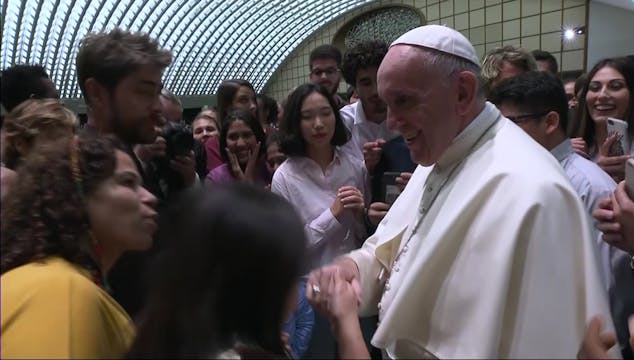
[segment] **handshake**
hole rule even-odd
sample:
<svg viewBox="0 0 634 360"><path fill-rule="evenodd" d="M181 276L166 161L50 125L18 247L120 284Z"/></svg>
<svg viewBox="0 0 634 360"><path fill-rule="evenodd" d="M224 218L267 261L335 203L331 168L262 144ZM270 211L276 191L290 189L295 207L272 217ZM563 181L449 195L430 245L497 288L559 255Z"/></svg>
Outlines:
<svg viewBox="0 0 634 360"><path fill-rule="evenodd" d="M332 331L336 338L339 345L339 358L369 358L369 354L364 341L358 318L358 309L361 302L361 290L359 280L359 271L355 262L348 258L339 258L332 264L311 272L307 281L306 292L306 298L316 311L329 320Z"/></svg>

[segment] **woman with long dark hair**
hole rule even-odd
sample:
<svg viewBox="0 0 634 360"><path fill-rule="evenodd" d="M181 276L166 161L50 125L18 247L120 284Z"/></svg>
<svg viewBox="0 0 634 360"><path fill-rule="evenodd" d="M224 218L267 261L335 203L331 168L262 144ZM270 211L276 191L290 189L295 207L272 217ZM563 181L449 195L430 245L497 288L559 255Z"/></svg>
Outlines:
<svg viewBox="0 0 634 360"><path fill-rule="evenodd" d="M141 315L137 337L128 354L128 358L273 358L288 357L288 352L281 338L282 324L293 309L297 298L296 278L301 274L306 241L301 222L291 206L281 198L265 190L241 184L230 184L208 191L197 189L188 194L166 212L166 224L161 224L160 238L169 243L154 265L148 303Z"/></svg>
<svg viewBox="0 0 634 360"><path fill-rule="evenodd" d="M631 60L621 56L621 58L608 58L599 61L588 74L586 83L583 88L579 99L578 112L580 128L580 134L584 139L587 145L590 157L605 171L609 174L618 182L624 179L625 162L634 155L634 145L629 149L623 149L624 153L618 154L611 150L613 144L618 142L617 136L608 134L607 125L608 118L615 118L627 122L629 137L634 140L634 65Z"/></svg>
<svg viewBox="0 0 634 360"><path fill-rule="evenodd" d="M258 121L248 112L237 110L228 114L221 127L219 139L220 153L225 162L208 173L206 180L212 183L224 183L237 181L260 185L263 187L271 183L271 175L266 164L265 135Z"/></svg>

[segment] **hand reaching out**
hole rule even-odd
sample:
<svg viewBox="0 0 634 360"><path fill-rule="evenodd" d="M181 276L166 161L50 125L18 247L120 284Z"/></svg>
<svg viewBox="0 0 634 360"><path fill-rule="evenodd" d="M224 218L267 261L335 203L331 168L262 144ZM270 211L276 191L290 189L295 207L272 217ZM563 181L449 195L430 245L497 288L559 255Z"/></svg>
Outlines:
<svg viewBox="0 0 634 360"><path fill-rule="evenodd" d="M357 315L360 298L360 290L358 282L358 269L352 260L344 258L336 261L334 265L327 266L310 274L306 289L306 297L310 304L318 311L328 317L339 346L339 357L347 359L369 359L369 354L364 341Z"/></svg>
<svg viewBox="0 0 634 360"><path fill-rule="evenodd" d="M381 157L382 150L382 146L385 144L385 140L381 139L377 139L376 141L368 142L363 145L363 154L366 167L369 173L372 173L379 162Z"/></svg>
<svg viewBox="0 0 634 360"><path fill-rule="evenodd" d="M327 308L328 314L333 321L336 329L342 323L349 321L358 321L357 316L359 303L357 294L352 285L352 284L346 281L338 268L337 268L330 279L326 295L329 299L327 302Z"/></svg>
<svg viewBox="0 0 634 360"><path fill-rule="evenodd" d="M336 273L345 281L349 283L355 294L358 304L361 300L361 292L359 282L359 273L356 264L353 260L346 258L341 258L332 264L313 271L309 275L306 287L306 298L316 311L328 316L329 312L328 303L331 282Z"/></svg>
<svg viewBox="0 0 634 360"><path fill-rule="evenodd" d="M587 145L585 141L582 137L575 137L577 138L572 138L570 139L574 152L586 158L589 158L588 149Z"/></svg>
<svg viewBox="0 0 634 360"><path fill-rule="evenodd" d="M605 333L601 334L601 318L595 315L590 321L586 330L583 340L577 356L580 359L606 359L610 358L608 351L610 348L616 344L616 338L614 333Z"/></svg>

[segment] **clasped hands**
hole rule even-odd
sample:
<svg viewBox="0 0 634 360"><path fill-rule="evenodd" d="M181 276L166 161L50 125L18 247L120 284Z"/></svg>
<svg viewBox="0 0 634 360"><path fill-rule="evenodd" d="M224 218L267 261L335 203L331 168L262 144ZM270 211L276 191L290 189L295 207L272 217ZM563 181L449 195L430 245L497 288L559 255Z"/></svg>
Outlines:
<svg viewBox="0 0 634 360"><path fill-rule="evenodd" d="M346 258L341 258L332 264L313 271L309 275L306 288L306 297L308 301L313 307L317 311L329 319L333 328L333 332L336 334L348 327L358 325L358 308L361 302L361 290L359 282L359 272L357 267L353 260Z"/></svg>

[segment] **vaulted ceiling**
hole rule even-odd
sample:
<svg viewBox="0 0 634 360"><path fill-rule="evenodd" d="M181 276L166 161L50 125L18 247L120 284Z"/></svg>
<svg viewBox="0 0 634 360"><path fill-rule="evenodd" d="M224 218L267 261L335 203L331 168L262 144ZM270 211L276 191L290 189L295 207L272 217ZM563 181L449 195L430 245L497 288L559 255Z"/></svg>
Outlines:
<svg viewBox="0 0 634 360"><path fill-rule="evenodd" d="M63 98L80 98L80 92L76 81L75 60L79 42L87 33L116 27L145 32L158 39L161 45L174 53L174 62L166 71L164 78L165 86L178 95L201 95L214 93L223 79L238 78L249 80L258 91L262 89L274 72L292 51L315 31L341 15L373 1L371 0L2 0L1 68L27 63L44 65Z"/></svg>

